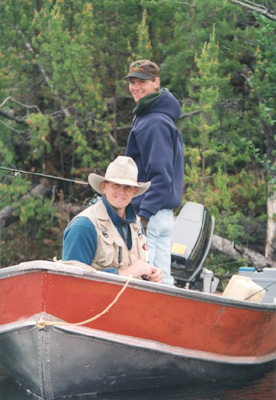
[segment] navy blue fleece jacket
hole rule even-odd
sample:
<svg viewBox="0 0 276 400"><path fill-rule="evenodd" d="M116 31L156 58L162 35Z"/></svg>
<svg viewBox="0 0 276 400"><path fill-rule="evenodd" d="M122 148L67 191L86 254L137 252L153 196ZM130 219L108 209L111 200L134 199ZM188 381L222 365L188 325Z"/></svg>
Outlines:
<svg viewBox="0 0 276 400"><path fill-rule="evenodd" d="M180 105L176 98L170 93L168 89L161 89L161 95L148 105L140 110L138 105L132 128L129 135L125 154L133 158L137 165L139 173L138 180L142 182L151 181L151 185L148 191L144 194L133 199L132 203L139 215L148 219L162 209L174 209L180 207L183 193L184 169L184 154L182 136L173 122L180 117Z"/></svg>

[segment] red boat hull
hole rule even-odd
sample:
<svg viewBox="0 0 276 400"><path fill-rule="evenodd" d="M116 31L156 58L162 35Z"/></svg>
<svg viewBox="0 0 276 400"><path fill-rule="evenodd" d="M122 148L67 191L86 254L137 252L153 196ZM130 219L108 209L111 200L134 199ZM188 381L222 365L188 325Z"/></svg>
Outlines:
<svg viewBox="0 0 276 400"><path fill-rule="evenodd" d="M12 358L16 363L16 353L22 353L21 342L19 332L32 336L32 340L24 339L28 344L38 342L37 336L47 331L50 337L63 335L68 346L59 347L59 364L71 346L83 347L81 337L89 338L87 347L90 357L108 343L113 345L113 363L121 369L126 366L124 373L129 370L131 377L140 376L139 363L146 360L149 366L151 357L156 360L149 369L146 364L140 366L148 375L152 373L152 380L147 382L148 387L170 385L174 375L178 382L190 382L192 377L209 381L237 376L248 367L249 375L253 371L265 371L275 368L276 352L276 304L258 304L228 299L220 296L191 291L132 279L120 297L108 311L93 321L84 323L80 329L72 325L38 328L35 323L42 317L47 320L62 320L72 324L86 321L98 315L112 303L126 281L123 277L102 273L92 273L76 267L69 267L62 264L41 261L36 261L0 270L0 328L0 359L7 355L6 349L10 342L18 348ZM54 389L46 390L44 395L48 399L66 395L65 391L73 388L61 390L56 384ZM111 382L107 384L94 384L95 391L112 391ZM168 371L167 379L157 379L160 374L157 365L162 365L162 371ZM125 383L117 376L114 390L121 390ZM134 378L128 380L128 390L136 387ZM128 357L122 356L122 345L128 349ZM4 366L14 374L13 367L10 362ZM34 382L32 391L39 396ZM104 355L99 351L96 362ZM138 363L126 361L130 357ZM65 365L59 365L62 370L66 371ZM25 378L25 382L30 382L30 378ZM24 326L18 326L24 320ZM152 354L146 357L144 352ZM57 337L53 342L58 342Z"/></svg>

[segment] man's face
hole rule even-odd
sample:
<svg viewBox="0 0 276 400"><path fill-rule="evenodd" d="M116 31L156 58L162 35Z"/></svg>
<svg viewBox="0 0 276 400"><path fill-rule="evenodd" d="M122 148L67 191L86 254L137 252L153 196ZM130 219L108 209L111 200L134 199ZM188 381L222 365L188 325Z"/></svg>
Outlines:
<svg viewBox="0 0 276 400"><path fill-rule="evenodd" d="M119 215L124 211L126 207L132 200L135 194L137 193L138 189L137 187L125 185L121 185L116 183L106 181L101 183L101 188L103 193L106 197L107 200L113 207L118 213Z"/></svg>
<svg viewBox="0 0 276 400"><path fill-rule="evenodd" d="M160 85L160 81L159 77L156 77L154 81L150 80L145 80L137 78L129 78L129 90L135 102L138 103L140 99L146 96L154 93L159 90Z"/></svg>

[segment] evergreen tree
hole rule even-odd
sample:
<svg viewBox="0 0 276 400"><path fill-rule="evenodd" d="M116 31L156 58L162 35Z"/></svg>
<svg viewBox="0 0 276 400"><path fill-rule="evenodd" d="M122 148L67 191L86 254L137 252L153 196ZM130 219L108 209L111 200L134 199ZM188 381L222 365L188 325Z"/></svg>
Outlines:
<svg viewBox="0 0 276 400"><path fill-rule="evenodd" d="M231 196L230 179L228 175L225 171L225 165L227 162L224 155L228 152L227 143L224 139L221 127L220 114L219 110L225 95L228 91L229 82L227 77L221 76L221 66L219 62L219 46L216 41L215 28L213 27L209 42L205 42L200 57L195 56L195 61L198 68L198 77L190 79L189 88L189 95L193 102L190 110L199 110L199 114L187 122L186 131L190 137L191 147L187 147L186 152L187 156L185 180L187 184L186 196L188 200L198 201L208 206L215 217L217 221L217 233L231 237L232 240L237 238L237 233L241 234L241 229L233 229L237 224L236 208Z"/></svg>
<svg viewBox="0 0 276 400"><path fill-rule="evenodd" d="M275 22L272 22L260 16L258 19L260 25L256 31L256 35L257 47L255 55L256 59L256 66L253 74L248 78L254 97L258 99L257 106L252 109L255 114L255 120L261 134L259 146L260 152L260 160L264 165L266 174L267 190L267 209L268 219L267 226L266 249L265 251L266 257L274 259L276 255L275 247L276 241L276 225L275 221L276 201L276 137L275 133L276 119L276 89L275 85L276 81L276 52L275 47L270 38L276 34L276 27Z"/></svg>
<svg viewBox="0 0 276 400"><path fill-rule="evenodd" d="M132 117L133 100L123 79L133 58L150 58L161 66L161 82L177 96L182 106L182 117L178 125L182 133L186 149L186 166L185 177L187 190L185 199L204 202L216 217L216 233L263 251L265 242L266 200L272 198L275 175L275 52L271 38L275 32L275 27L245 8L220 0L181 2L174 0L67 0L52 1L46 0L0 1L0 165L49 174L84 179L92 169L102 173L107 165L118 153L123 155ZM0 178L0 197L2 206L14 205L13 216L21 219L20 225L8 227L2 235L6 245L12 237L23 258L36 258L41 250L40 242L46 237L51 246L60 241L64 219L60 210L69 200L77 203L92 196L89 188L57 183L48 185L52 199L33 198L26 200L25 194L39 183L38 179L8 175L2 171ZM33 254L25 242L21 237L31 237ZM10 258L5 251L6 265L15 261ZM60 190L64 191L64 199L60 200ZM59 229L58 236L49 227ZM52 205L60 207L58 212ZM49 245L48 252L54 252Z"/></svg>
<svg viewBox="0 0 276 400"><path fill-rule="evenodd" d="M131 61L137 59L147 59L151 60L152 58L152 47L149 36L149 32L147 22L147 16L148 18L147 10L143 11L142 19L141 23L138 26L137 30L138 40L137 47L137 51L132 53L132 60L129 61Z"/></svg>

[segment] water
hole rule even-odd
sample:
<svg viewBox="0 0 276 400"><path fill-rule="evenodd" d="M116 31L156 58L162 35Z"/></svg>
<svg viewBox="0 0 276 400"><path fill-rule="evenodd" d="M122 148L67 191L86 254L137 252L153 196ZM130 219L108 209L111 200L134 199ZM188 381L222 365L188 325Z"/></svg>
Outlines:
<svg viewBox="0 0 276 400"><path fill-rule="evenodd" d="M217 385L194 388L181 388L152 390L99 395L78 397L78 399L89 400L271 400L276 399L276 371L267 374L261 378L255 381L240 383L237 385ZM0 400L37 400L36 397L29 394L9 378L4 372L0 370ZM78 400L75 396L69 400Z"/></svg>

